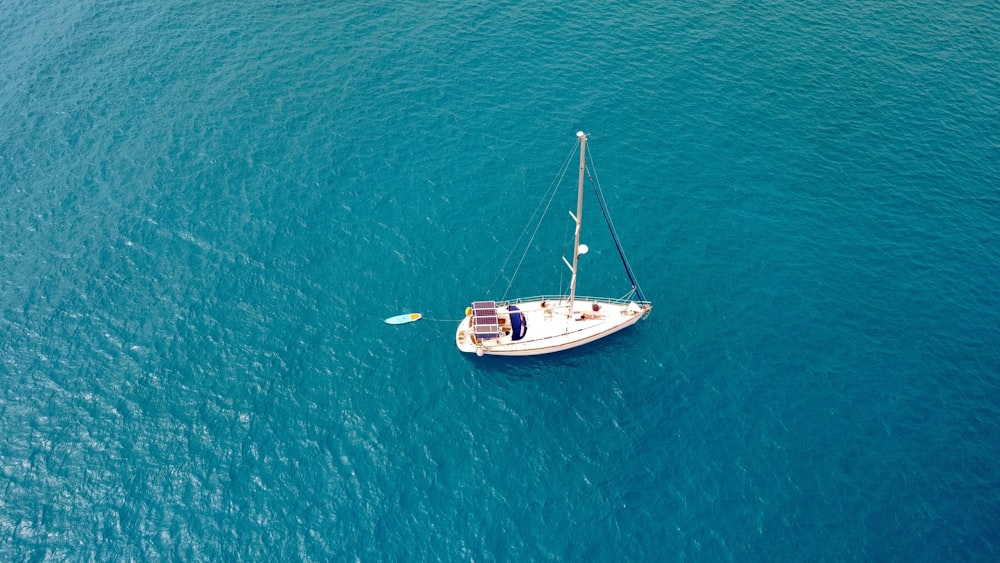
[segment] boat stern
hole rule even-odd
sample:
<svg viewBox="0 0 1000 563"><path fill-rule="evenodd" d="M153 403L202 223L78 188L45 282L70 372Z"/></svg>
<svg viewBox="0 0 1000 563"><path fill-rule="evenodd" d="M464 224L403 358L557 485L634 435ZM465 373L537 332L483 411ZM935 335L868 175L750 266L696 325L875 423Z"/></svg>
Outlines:
<svg viewBox="0 0 1000 563"><path fill-rule="evenodd" d="M474 353L477 347L477 343L472 326L472 309L470 307L466 309L466 316L460 322L456 331L456 345L460 351L467 353Z"/></svg>

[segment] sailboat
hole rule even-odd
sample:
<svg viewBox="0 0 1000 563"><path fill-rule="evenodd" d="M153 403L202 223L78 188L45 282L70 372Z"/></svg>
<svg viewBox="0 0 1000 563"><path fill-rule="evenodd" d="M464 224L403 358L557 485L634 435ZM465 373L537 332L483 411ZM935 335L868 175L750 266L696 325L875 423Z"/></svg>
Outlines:
<svg viewBox="0 0 1000 563"><path fill-rule="evenodd" d="M456 345L460 351L477 355L522 356L540 355L571 349L603 338L633 325L648 316L651 310L651 303L645 299L637 283L610 219L599 185L595 184L599 200L614 241L633 289L622 297L583 297L576 294L577 282L581 255L587 254L588 247L580 242L584 199L584 182L587 169L587 137L584 132L577 132L580 161L576 212L570 211L575 227L572 261L562 258L571 273L569 295L544 295L514 299L473 301L466 311L466 317L460 321L456 331Z"/></svg>

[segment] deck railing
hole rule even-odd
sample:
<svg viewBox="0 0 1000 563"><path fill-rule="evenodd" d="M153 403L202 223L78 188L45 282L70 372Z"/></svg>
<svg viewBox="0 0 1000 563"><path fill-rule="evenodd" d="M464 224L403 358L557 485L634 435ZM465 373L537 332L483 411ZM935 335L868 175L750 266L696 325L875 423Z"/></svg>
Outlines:
<svg viewBox="0 0 1000 563"><path fill-rule="evenodd" d="M522 297L500 301L497 301L497 306L515 305L526 302L543 301L550 302L557 305L569 302L569 295L537 295L539 296ZM583 296L577 295L575 301L586 301L619 304L623 305L634 302L640 305L650 305L652 302L634 299L634 293L630 293L623 297L617 298Z"/></svg>

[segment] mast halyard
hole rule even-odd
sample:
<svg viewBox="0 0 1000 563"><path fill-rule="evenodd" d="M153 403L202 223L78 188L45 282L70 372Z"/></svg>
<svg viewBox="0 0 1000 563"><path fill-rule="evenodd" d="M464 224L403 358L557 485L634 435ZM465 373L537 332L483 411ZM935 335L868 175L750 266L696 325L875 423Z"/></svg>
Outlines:
<svg viewBox="0 0 1000 563"><path fill-rule="evenodd" d="M573 251L573 262L571 268L572 272L569 299L569 318L573 317L573 310L575 298L577 279L580 251L580 240L582 221L582 216L584 189L584 182L586 162L586 147L587 137L581 130L576 134L580 141L580 166L578 186L578 197L576 214L570 213L576 223L574 244Z"/></svg>

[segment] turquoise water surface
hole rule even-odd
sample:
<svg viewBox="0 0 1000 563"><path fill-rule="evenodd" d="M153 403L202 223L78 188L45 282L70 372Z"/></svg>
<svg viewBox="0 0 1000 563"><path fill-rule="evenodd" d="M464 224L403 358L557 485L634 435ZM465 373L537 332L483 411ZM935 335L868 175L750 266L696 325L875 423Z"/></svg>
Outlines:
<svg viewBox="0 0 1000 563"><path fill-rule="evenodd" d="M1000 557L1000 9L998 3L816 2L484 2L374 5L366 2L0 1L0 559L7 560L630 561L803 560L993 561ZM518 360L468 357L454 348L454 323L473 299L500 297L509 279L500 269L579 131L584 129L625 250L654 309L649 319L618 335L570 353ZM620 295L628 290L614 251L590 206L580 293ZM512 291L533 295L565 285L563 224L524 262ZM413 310L427 319L395 328L381 319Z"/></svg>

